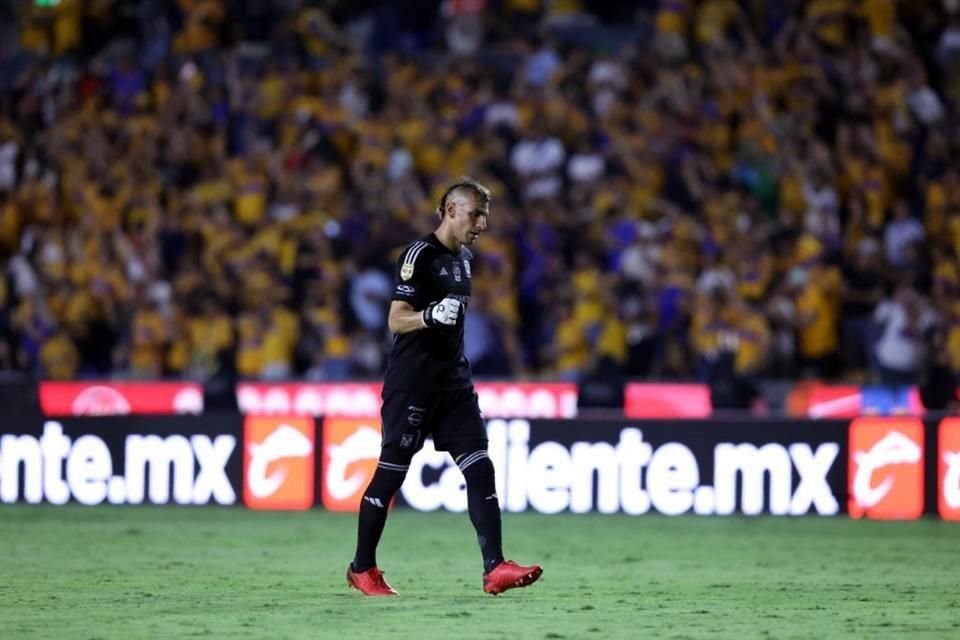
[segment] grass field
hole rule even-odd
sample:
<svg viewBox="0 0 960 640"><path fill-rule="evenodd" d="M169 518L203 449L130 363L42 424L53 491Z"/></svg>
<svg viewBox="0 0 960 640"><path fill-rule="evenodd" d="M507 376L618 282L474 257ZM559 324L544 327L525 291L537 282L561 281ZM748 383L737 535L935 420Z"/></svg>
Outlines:
<svg viewBox="0 0 960 640"><path fill-rule="evenodd" d="M343 574L354 544L355 517L321 512L267 513L225 508L105 508L0 506L0 638L217 638L571 638L832 638L837 637L960 638L960 527L942 522L885 523L829 519L650 517L505 514L506 554L522 562L543 562L545 575L536 585L495 598L481 592L479 556L466 515L393 512L378 557L401 598L368 599L346 589Z"/></svg>

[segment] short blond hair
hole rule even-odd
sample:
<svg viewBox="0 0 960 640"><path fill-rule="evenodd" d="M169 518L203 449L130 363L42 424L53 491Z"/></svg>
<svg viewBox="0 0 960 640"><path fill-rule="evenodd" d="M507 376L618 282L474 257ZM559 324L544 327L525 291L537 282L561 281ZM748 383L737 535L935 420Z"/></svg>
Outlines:
<svg viewBox="0 0 960 640"><path fill-rule="evenodd" d="M468 193L475 197L479 206L484 207L489 207L492 197L490 189L486 187L478 181L468 176L462 176L453 184L446 189L441 198L436 210L437 216L442 219L448 201L455 196Z"/></svg>

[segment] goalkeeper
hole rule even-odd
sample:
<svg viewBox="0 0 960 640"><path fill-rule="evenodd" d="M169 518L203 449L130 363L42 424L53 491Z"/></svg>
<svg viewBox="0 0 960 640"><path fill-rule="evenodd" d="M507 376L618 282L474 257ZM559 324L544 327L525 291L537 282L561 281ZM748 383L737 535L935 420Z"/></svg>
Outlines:
<svg viewBox="0 0 960 640"><path fill-rule="evenodd" d="M433 436L435 449L449 452L466 480L469 515L477 536L484 563L483 590L495 595L512 588L529 586L541 576L541 566L522 566L504 559L502 551L500 507L495 488L493 465L488 455L486 430L472 385L470 365L464 356L464 313L471 297L471 252L467 249L487 227L491 191L472 179L464 178L445 190L436 212L441 221L434 232L407 246L398 260L388 324L395 337L384 380L382 410L383 440L378 465L360 504L356 553L347 571L347 583L367 596L397 595L377 566L376 549L385 525L390 503L403 482L414 454L423 447L425 438Z"/></svg>

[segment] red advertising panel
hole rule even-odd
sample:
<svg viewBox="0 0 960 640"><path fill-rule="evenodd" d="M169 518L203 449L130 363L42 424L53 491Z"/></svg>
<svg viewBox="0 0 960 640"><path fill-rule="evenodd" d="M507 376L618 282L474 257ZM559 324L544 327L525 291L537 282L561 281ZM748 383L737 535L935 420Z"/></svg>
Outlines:
<svg viewBox="0 0 960 640"><path fill-rule="evenodd" d="M323 426L323 444L322 455L323 467L322 502L325 508L331 511L346 512L357 512L364 493L377 468L381 442L381 432L379 420L336 418L325 418Z"/></svg>
<svg viewBox="0 0 960 640"><path fill-rule="evenodd" d="M712 412L709 387L701 384L677 384L631 383L626 386L625 395L625 415L629 418L700 418L709 417Z"/></svg>
<svg viewBox="0 0 960 640"><path fill-rule="evenodd" d="M178 382L66 382L44 381L40 383L39 390L41 410L46 416L151 415L200 414L204 408L203 390L199 384Z"/></svg>
<svg viewBox="0 0 960 640"><path fill-rule="evenodd" d="M237 403L241 413L264 415L306 415L349 418L374 418L379 417L382 385L378 383L346 382L342 383L242 383L237 386ZM475 385L481 410L486 417L571 418L577 415L577 386L572 383L514 383L482 382Z"/></svg>
<svg viewBox="0 0 960 640"><path fill-rule="evenodd" d="M236 390L237 404L241 413L263 415L302 415L346 417L357 418L378 416L381 404L381 383L255 383L239 383Z"/></svg>
<svg viewBox="0 0 960 640"><path fill-rule="evenodd" d="M481 411L486 418L574 418L577 414L578 386L573 383L509 383L488 382L475 384Z"/></svg>
<svg viewBox="0 0 960 640"><path fill-rule="evenodd" d="M941 517L947 520L960 520L960 418L949 418L944 420L939 424L938 495L938 507Z"/></svg>
<svg viewBox="0 0 960 640"><path fill-rule="evenodd" d="M849 489L849 514L855 518L864 517L887 520L914 519L921 516L924 506L924 424L917 418L896 418L862 417L851 422L849 433L848 485Z"/></svg>
<svg viewBox="0 0 960 640"><path fill-rule="evenodd" d="M243 497L245 505L253 509L268 510L307 510L314 504L315 426L313 417L273 417L247 416L244 426L244 480Z"/></svg>

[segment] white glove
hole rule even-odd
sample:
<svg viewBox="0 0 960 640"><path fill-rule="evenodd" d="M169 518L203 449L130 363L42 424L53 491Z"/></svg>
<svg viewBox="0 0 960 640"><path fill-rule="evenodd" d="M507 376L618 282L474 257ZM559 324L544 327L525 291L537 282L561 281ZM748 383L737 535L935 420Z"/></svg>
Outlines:
<svg viewBox="0 0 960 640"><path fill-rule="evenodd" d="M432 304L425 308L422 315L424 324L427 327L433 328L443 325L448 326L452 326L456 324L461 310L461 304L460 300L449 296L440 301Z"/></svg>

